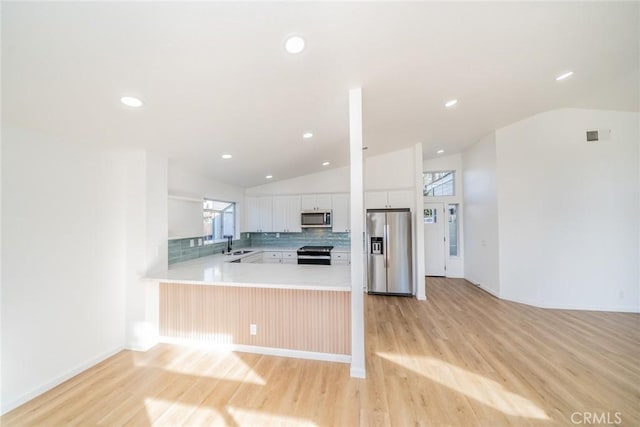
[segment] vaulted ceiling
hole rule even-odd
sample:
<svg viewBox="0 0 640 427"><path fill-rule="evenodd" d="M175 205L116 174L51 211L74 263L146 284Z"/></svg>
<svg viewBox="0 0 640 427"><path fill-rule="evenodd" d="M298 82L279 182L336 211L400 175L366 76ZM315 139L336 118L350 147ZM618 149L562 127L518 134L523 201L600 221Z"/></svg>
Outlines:
<svg viewBox="0 0 640 427"><path fill-rule="evenodd" d="M363 87L364 141L370 156L422 142L426 156L435 156L436 151L457 152L494 129L537 113L563 107L576 107L638 111L640 107L640 11L638 2L512 2L508 3L368 2L327 3L173 2L64 2L20 3L2 2L2 121L84 143L148 149L168 157L171 162L225 182L242 186L263 184L268 174L279 180L348 164L348 89ZM298 55L287 54L282 45L291 33L304 37L307 48ZM138 96L145 104L139 109L124 107L119 100L122 95ZM575 74L562 82L554 78L569 69ZM444 108L445 101L457 99L455 107ZM224 153L234 155L231 160L220 159ZM313 138L303 139L304 132L313 132Z"/></svg>

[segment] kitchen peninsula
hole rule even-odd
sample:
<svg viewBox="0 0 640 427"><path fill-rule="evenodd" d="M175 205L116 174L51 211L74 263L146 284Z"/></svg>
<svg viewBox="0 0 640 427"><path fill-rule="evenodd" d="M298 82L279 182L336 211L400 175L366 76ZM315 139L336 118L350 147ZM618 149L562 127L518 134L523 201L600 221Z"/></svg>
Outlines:
<svg viewBox="0 0 640 427"><path fill-rule="evenodd" d="M246 263L241 261L260 253L272 253L284 249L246 248L239 255L213 255L171 265L168 270L148 276L159 284L159 315L158 328L161 341L172 342L193 342L217 345L242 351L346 362L350 361L351 332L350 306L351 292L349 265L304 265L280 263Z"/></svg>

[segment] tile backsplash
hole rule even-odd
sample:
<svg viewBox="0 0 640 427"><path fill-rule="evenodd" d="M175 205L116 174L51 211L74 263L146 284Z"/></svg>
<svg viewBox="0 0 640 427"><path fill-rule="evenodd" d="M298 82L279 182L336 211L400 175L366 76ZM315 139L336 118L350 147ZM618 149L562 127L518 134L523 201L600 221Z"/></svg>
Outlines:
<svg viewBox="0 0 640 427"><path fill-rule="evenodd" d="M251 246L276 247L297 247L307 245L328 245L346 247L350 247L350 233L335 233L325 229L315 228L311 229L305 229L300 233L245 233L250 234Z"/></svg>
<svg viewBox="0 0 640 427"><path fill-rule="evenodd" d="M168 240L168 265L218 253L220 253L227 248L227 241L198 246L198 240L203 237L197 237ZM240 239L233 241L232 245L233 249L237 249L250 246L251 244L250 240L246 237L246 233L242 233ZM190 247L193 240L194 246Z"/></svg>
<svg viewBox="0 0 640 427"><path fill-rule="evenodd" d="M337 247L350 247L350 233L334 233L325 229L305 229L299 233L241 233L241 239L233 240L232 249L238 249L251 246L256 247L297 247L307 245L331 245ZM202 237L192 237L194 238L174 239L168 241L168 265L218 253L226 249L227 243L223 242L198 246L198 240ZM194 246L190 247L193 239Z"/></svg>

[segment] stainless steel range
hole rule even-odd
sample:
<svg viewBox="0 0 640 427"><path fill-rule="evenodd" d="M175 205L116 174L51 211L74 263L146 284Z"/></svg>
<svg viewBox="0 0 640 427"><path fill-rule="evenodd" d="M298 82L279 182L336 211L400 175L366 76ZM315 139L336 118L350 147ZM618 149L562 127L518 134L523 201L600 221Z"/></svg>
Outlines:
<svg viewBox="0 0 640 427"><path fill-rule="evenodd" d="M297 254L298 264L326 265L331 265L331 251L333 248L333 246L304 246L298 249Z"/></svg>

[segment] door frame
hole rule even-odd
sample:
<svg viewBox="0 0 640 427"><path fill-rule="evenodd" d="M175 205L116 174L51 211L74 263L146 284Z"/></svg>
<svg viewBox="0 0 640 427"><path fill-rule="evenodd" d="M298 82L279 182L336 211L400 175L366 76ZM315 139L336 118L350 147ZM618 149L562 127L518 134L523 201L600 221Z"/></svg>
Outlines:
<svg viewBox="0 0 640 427"><path fill-rule="evenodd" d="M446 277L447 269L447 229L446 225L447 221L447 217L445 209L446 203L442 202L429 202L424 204L422 214L422 219L424 222L424 211L428 209L435 209L439 211L436 217L439 222L443 238L440 244L442 251L441 255L442 259L442 275L430 275L427 271L427 259L430 255L431 251L427 251L429 238L427 237L428 225L424 224L425 257L423 261L425 265L425 276L438 277Z"/></svg>

